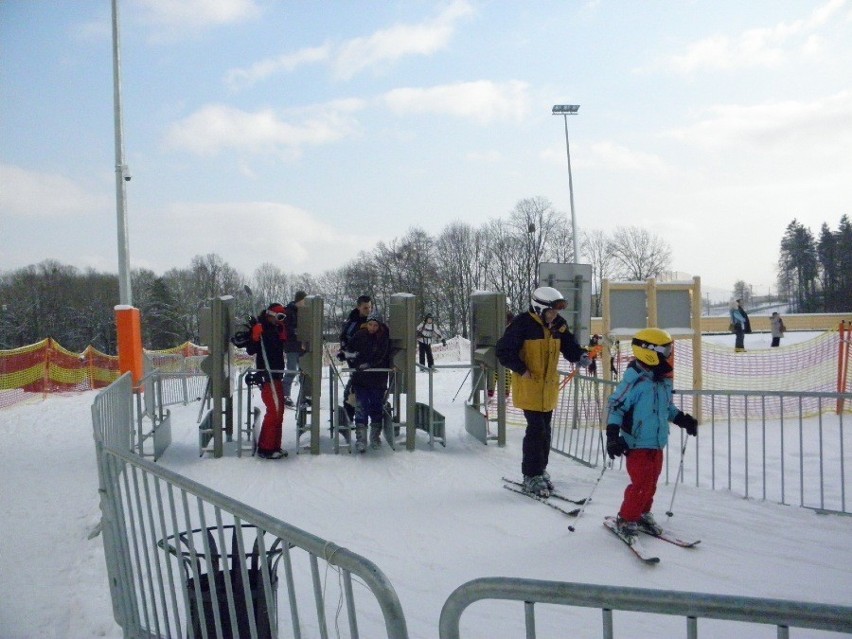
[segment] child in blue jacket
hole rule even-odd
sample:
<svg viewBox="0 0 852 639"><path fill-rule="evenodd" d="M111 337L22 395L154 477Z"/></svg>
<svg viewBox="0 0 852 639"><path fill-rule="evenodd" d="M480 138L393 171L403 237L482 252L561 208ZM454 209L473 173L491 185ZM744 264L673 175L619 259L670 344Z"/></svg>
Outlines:
<svg viewBox="0 0 852 639"><path fill-rule="evenodd" d="M657 328L648 328L639 331L632 340L632 348L635 358L628 366L618 386L609 399L609 410L607 422L607 453L611 459L626 454L626 467L631 483L627 486L617 519L618 530L623 536L634 538L642 528L651 534L660 534L661 529L654 519L651 510L663 461L663 451L668 441L670 421L685 429L689 435L696 436L698 422L694 417L679 410L673 403L670 359L674 343L669 333Z"/></svg>

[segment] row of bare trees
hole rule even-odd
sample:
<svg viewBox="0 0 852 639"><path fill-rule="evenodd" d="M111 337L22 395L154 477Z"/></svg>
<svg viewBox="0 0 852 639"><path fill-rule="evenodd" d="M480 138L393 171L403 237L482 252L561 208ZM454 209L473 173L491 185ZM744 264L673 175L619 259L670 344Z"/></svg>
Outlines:
<svg viewBox="0 0 852 639"><path fill-rule="evenodd" d="M187 340L198 341L198 314L207 299L226 294L235 296L238 317L257 312L272 301L288 302L299 289L324 297L327 337L334 339L342 322L361 293L373 296L380 310L387 310L391 294L403 291L417 296L419 313L432 312L446 334L467 336L469 329L468 305L471 292L478 290L498 290L506 293L509 310L517 312L527 307L540 262L574 262L572 236L567 214L557 211L546 198L538 197L520 200L507 217L491 220L479 227L456 221L433 237L420 228L412 228L404 235L362 252L345 266L316 275L287 273L271 263L260 264L250 276L239 273L216 254L194 256L188 268L174 268L161 275L148 270L134 270L131 279L134 305L142 310L145 347L153 349L168 348ZM71 350L80 351L90 344L106 352L115 352L113 309L118 300L118 278L49 261L0 275L0 350L31 344L50 335ZM593 288L598 291L602 278L641 280L670 270L671 250L665 242L641 228L616 228L611 234L594 230L581 237L581 250L593 267ZM244 291L247 283L253 296Z"/></svg>

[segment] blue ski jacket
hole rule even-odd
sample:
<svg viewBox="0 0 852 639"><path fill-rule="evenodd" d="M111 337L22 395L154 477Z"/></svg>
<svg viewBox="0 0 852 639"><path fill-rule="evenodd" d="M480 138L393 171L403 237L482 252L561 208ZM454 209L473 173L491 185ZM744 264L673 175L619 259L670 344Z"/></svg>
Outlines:
<svg viewBox="0 0 852 639"><path fill-rule="evenodd" d="M627 368L618 386L608 401L608 412L607 424L614 424L620 426L620 434L624 439L629 449L662 449L666 447L669 435L669 424L681 411L674 405L671 380L667 379L656 380L653 371L634 360Z"/></svg>

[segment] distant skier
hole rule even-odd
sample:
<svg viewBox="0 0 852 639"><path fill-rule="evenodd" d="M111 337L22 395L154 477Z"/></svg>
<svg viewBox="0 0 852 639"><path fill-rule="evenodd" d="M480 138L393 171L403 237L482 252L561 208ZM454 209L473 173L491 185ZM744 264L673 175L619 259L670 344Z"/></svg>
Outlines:
<svg viewBox="0 0 852 639"><path fill-rule="evenodd" d="M497 356L501 364L512 371L512 394L514 406L523 410L527 425L522 447L523 452L522 469L524 488L528 493L548 497L553 487L546 469L550 452L552 414L558 402L560 378L557 368L560 353L569 361L586 368L590 362L587 352L578 343L558 311L566 308L567 303L556 289L549 287L539 287L533 293L529 311L518 315L506 328L496 347Z"/></svg>
<svg viewBox="0 0 852 639"><path fill-rule="evenodd" d="M673 402L672 385L669 378L672 368L669 362L673 348L673 340L669 333L658 328L646 328L637 332L632 341L632 348L635 358L627 367L620 382L608 400L607 437L607 454L612 459L622 455L626 455L626 467L631 483L627 486L616 521L618 531L623 538L635 538L641 528L653 534L659 534L662 530L655 521L651 511L664 456L663 452L668 442L670 421L687 431L688 435L697 436L698 420L677 408Z"/></svg>
<svg viewBox="0 0 852 639"><path fill-rule="evenodd" d="M742 299L738 299L730 303L730 319L735 335L735 352L745 352L744 343L744 335L752 332L750 321L747 312L742 308Z"/></svg>

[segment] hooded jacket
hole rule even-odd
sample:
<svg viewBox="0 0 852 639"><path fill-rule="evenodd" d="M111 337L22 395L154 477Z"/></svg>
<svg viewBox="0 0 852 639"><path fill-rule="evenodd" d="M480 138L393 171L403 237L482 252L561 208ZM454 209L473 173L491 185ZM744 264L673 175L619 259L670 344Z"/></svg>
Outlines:
<svg viewBox="0 0 852 639"><path fill-rule="evenodd" d="M560 379L558 363L560 353L569 361L577 363L585 351L581 348L568 328L566 321L558 315L549 329L536 312L530 311L519 315L507 326L503 336L497 341L496 354L501 364L515 373L511 378L513 404L520 409L545 412L554 411L558 400ZM532 375L532 379L522 377L527 370Z"/></svg>
<svg viewBox="0 0 852 639"><path fill-rule="evenodd" d="M620 428L620 434L624 439L629 449L662 449L667 446L669 434L669 423L681 412L673 402L673 393L670 379L655 377L653 370L634 360L628 366L620 382L608 401L609 412L606 424L617 424Z"/></svg>

